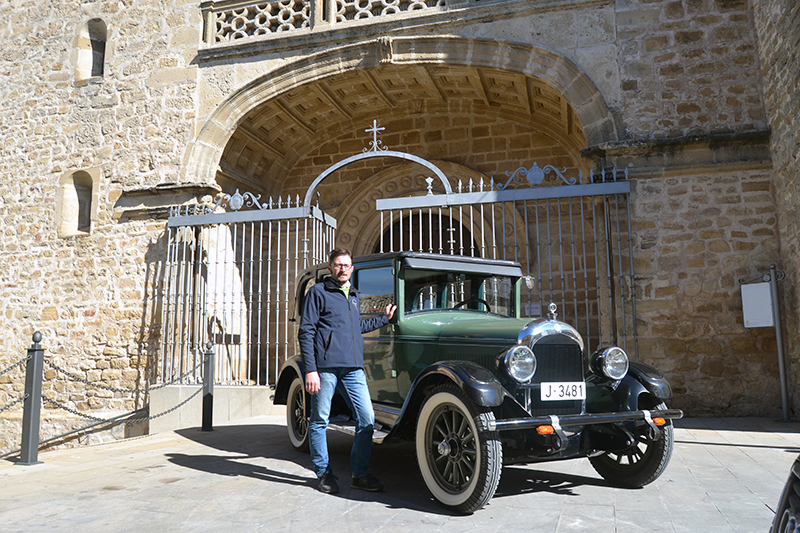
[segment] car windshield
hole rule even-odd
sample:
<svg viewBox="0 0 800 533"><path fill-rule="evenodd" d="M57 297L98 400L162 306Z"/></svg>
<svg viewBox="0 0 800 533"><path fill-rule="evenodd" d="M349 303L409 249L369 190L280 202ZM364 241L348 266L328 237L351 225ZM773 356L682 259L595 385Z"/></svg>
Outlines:
<svg viewBox="0 0 800 533"><path fill-rule="evenodd" d="M412 313L435 310L450 309L469 311L488 312L511 317L515 316L514 305L515 301L514 294L515 280L507 276L475 273L464 273L415 269L405 271L405 313Z"/></svg>

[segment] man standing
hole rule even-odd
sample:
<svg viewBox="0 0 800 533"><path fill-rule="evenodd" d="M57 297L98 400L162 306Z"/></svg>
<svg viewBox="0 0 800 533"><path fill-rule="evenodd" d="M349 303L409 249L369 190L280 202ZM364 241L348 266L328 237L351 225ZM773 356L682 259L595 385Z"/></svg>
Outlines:
<svg viewBox="0 0 800 533"><path fill-rule="evenodd" d="M391 304L386 306L384 315L367 320L361 320L358 291L349 283L353 272L352 255L347 249L337 248L330 253L328 266L331 276L311 288L304 299L298 338L304 367L306 391L311 395L311 408L309 426L309 443L314 471L318 478L318 489L325 493L337 493L339 487L329 463L326 435L333 395L338 385L353 413L356 423L356 432L351 453L352 487L369 491L382 491L383 485L369 472L374 416L363 365L363 334L386 325L393 316L397 306Z"/></svg>

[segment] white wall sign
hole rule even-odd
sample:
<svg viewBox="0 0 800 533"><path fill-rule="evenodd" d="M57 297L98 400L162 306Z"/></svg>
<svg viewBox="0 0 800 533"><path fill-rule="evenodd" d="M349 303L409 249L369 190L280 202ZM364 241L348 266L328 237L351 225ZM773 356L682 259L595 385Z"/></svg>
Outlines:
<svg viewBox="0 0 800 533"><path fill-rule="evenodd" d="M744 321L745 328L768 327L774 326L771 294L769 282L757 283L742 285L741 291Z"/></svg>

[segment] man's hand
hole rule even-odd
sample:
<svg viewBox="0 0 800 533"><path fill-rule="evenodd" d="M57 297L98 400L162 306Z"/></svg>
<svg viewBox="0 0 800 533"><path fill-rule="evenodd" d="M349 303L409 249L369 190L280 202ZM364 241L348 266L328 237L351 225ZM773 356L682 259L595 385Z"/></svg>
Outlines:
<svg viewBox="0 0 800 533"><path fill-rule="evenodd" d="M319 392L320 388L320 379L319 375L317 371L306 372L305 381L305 385L306 391L310 394L315 395Z"/></svg>
<svg viewBox="0 0 800 533"><path fill-rule="evenodd" d="M393 304L391 304L386 306L385 310L385 314L388 319L391 320L397 308L397 306Z"/></svg>

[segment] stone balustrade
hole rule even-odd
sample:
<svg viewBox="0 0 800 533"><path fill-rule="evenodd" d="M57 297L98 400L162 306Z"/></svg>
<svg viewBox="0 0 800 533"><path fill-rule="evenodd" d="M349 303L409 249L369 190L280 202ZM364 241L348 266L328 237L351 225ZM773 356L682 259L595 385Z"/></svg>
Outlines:
<svg viewBox="0 0 800 533"><path fill-rule="evenodd" d="M335 25L367 23L400 15L412 14L416 15L444 11L448 6L448 0L275 0L255 3L251 0L226 0L221 2L213 1L201 3L204 23L203 39L207 46L291 32L309 32L321 29L329 29Z"/></svg>

